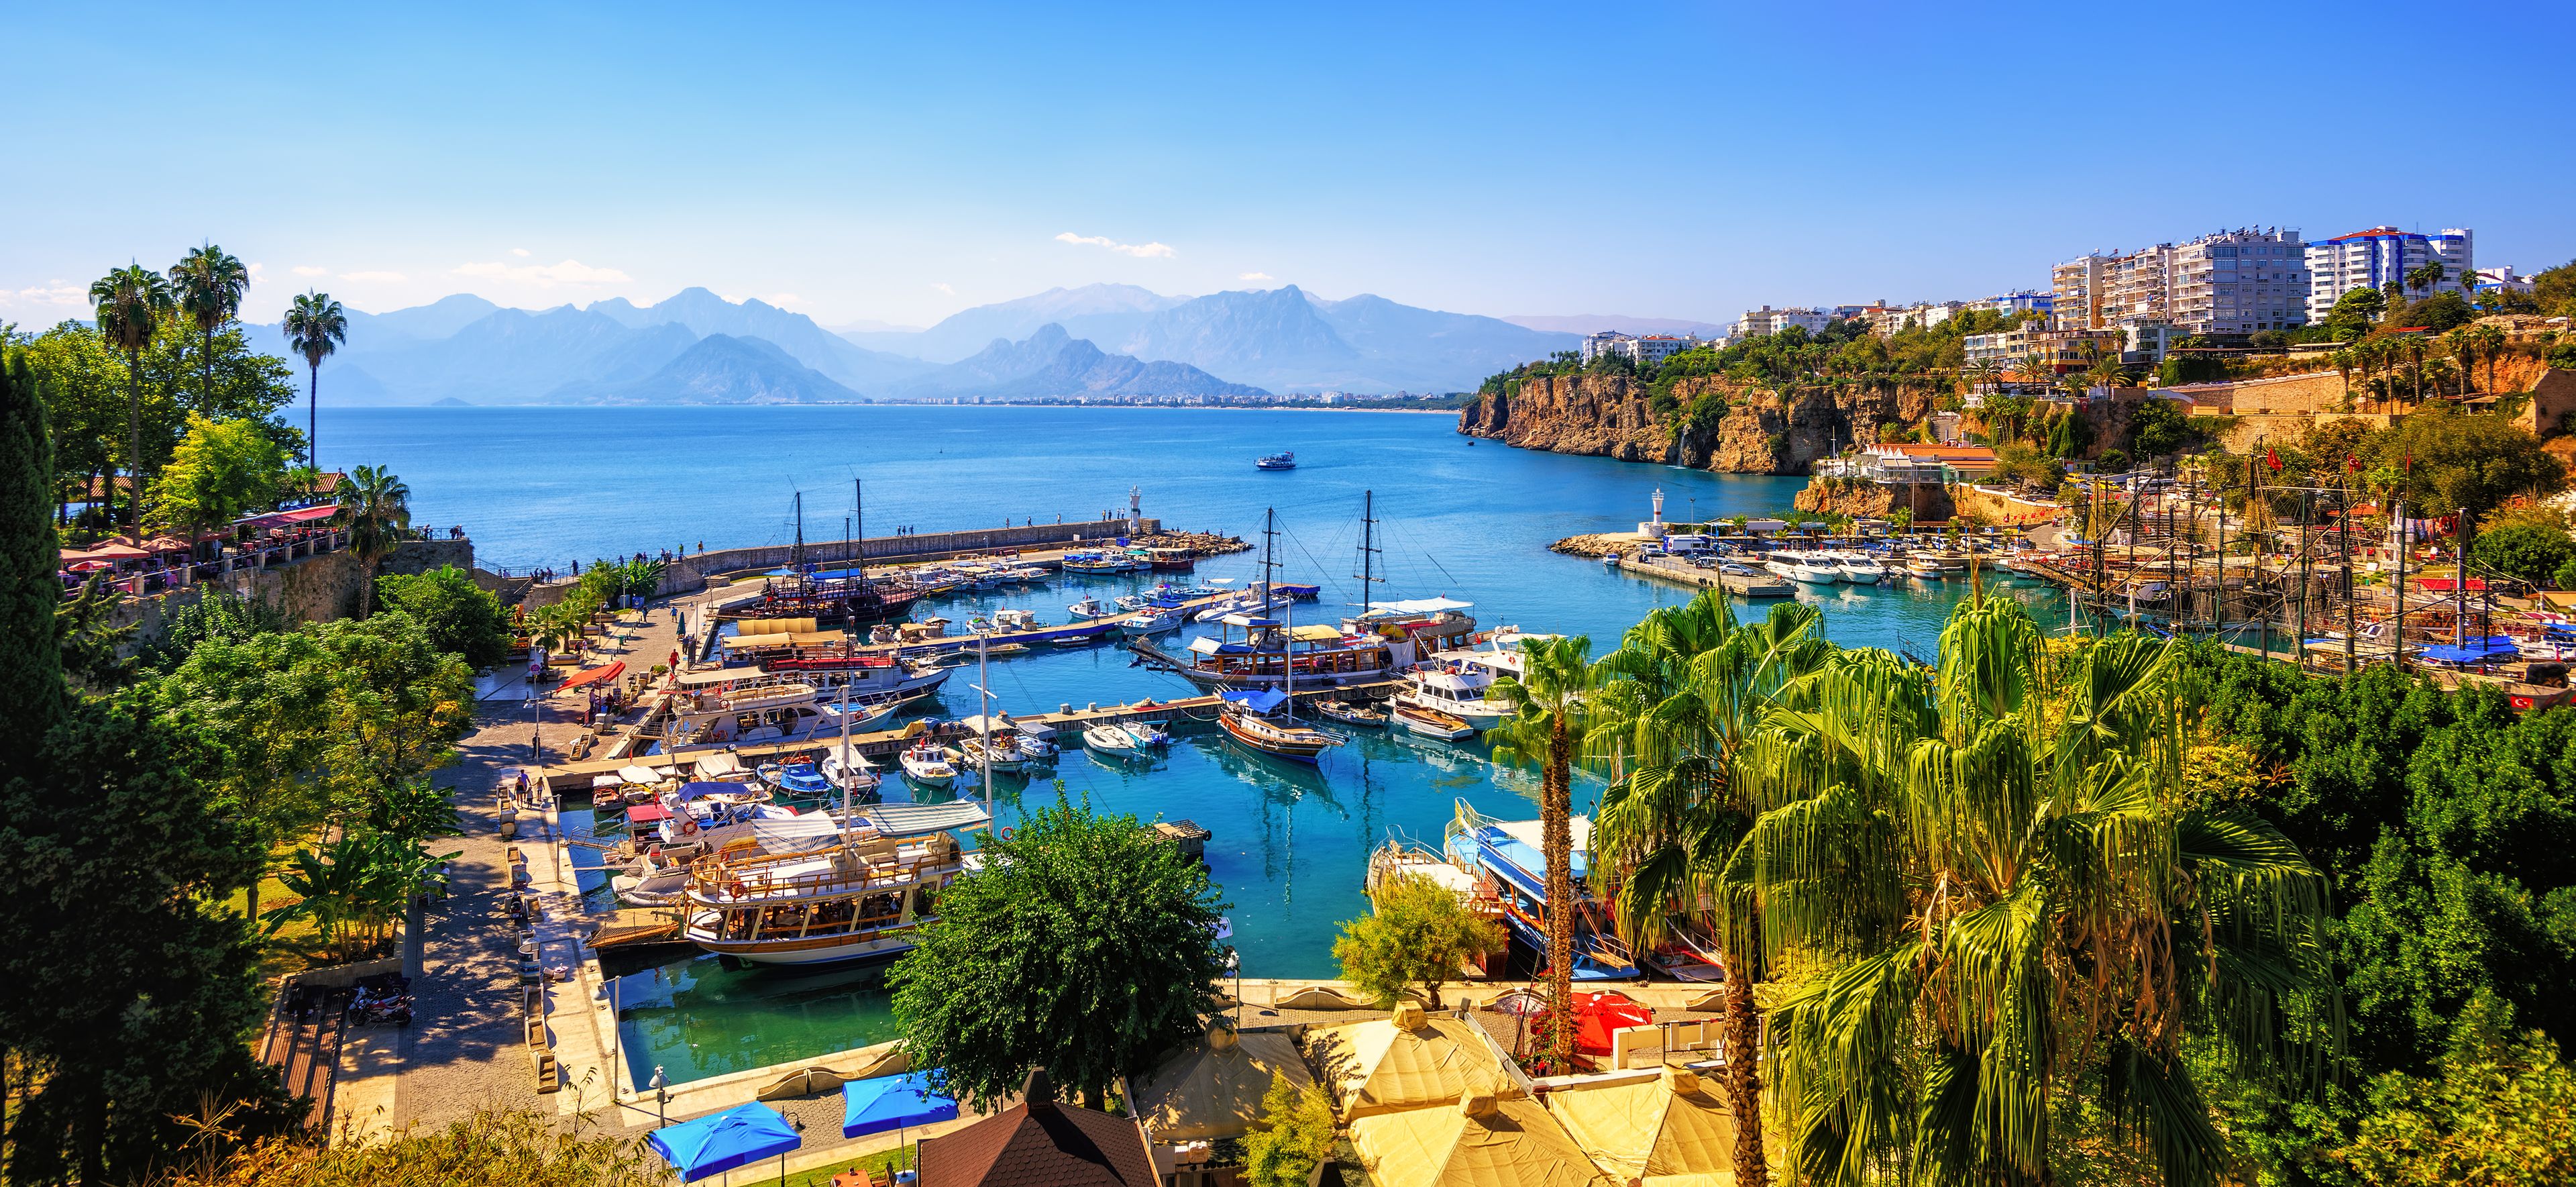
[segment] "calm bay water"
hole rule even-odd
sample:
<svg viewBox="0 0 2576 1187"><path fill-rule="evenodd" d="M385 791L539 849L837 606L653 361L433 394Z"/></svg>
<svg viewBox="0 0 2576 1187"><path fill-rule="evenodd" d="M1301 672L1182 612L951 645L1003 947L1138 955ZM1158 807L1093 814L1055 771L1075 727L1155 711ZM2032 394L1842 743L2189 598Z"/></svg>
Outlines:
<svg viewBox="0 0 2576 1187"><path fill-rule="evenodd" d="M817 408L467 408L342 410L321 427L326 465L388 465L412 486L416 524L466 526L484 563L523 567L678 547L761 545L792 539L792 498L803 489L807 539L840 538L854 476L865 479L869 534L970 528L1124 510L1131 485L1167 526L1259 538L1265 508L1277 508L1284 579L1323 584L1323 604L1297 607L1318 622L1357 600L1363 492L1374 492L1381 599L1446 595L1474 602L1479 623L1591 636L1602 651L1650 608L1687 599L1688 592L1545 551L1552 539L1633 527L1659 487L1675 521L1785 510L1803 479L1735 476L1518 450L1457 436L1451 416L1346 412L866 406ZM1367 910L1360 886L1367 853L1394 833L1436 844L1460 800L1504 819L1535 817L1536 778L1487 763L1482 749L1372 733L1326 756L1319 770L1257 758L1207 735L1185 737L1153 765L1107 766L1076 750L1059 762L1066 793L1103 809L1194 821L1212 831L1207 860L1226 897L1247 976L1328 977L1337 924ZM875 972L726 972L701 959L623 977L624 1040L638 1084L661 1064L675 1083L870 1043L893 1035ZM990 688L1015 713L1188 694L1190 686L1105 647L995 661ZM1801 591L1824 606L1826 634L1844 645L1901 647L1926 656L1963 584ZM1150 583L1130 578L1069 578L1042 589L953 598L937 611L961 623L974 611L1023 606L1061 622L1067 602ZM1044 780L998 786L1000 823L1056 794ZM933 713L954 718L977 711L971 670L950 681ZM1255 576L1257 552L1203 562L1196 578ZM1252 458L1287 448L1299 456L1296 471L1256 473ZM2048 590L2007 587L2052 614L2064 610ZM1583 812L1599 787L1587 781L1575 793Z"/></svg>

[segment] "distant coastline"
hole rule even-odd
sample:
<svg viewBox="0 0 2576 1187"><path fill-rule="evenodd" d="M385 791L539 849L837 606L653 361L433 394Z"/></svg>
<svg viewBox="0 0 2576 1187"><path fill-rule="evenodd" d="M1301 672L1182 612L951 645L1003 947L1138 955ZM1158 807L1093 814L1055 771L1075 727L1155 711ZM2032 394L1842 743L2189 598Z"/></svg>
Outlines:
<svg viewBox="0 0 2576 1187"><path fill-rule="evenodd" d="M1005 408L1056 408L1072 410L1120 410L1143 409L1212 412L1349 412L1457 416L1457 407L1371 407L1317 404L1239 405L1193 405L1154 403L985 402L961 403L946 401L838 401L660 402L644 404L514 402L505 404L475 404L451 399L419 404L369 404L345 406L347 410L466 409L481 411L515 409L573 409L634 410L664 408L845 408L856 407L994 409Z"/></svg>

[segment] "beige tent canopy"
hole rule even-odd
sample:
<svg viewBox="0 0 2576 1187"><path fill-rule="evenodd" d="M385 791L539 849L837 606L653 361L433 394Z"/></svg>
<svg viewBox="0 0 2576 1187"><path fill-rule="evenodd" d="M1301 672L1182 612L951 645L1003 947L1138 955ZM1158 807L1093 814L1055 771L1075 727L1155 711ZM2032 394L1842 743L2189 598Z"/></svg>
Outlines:
<svg viewBox="0 0 2576 1187"><path fill-rule="evenodd" d="M1328 1081L1344 1120L1392 1111L1453 1103L1469 1089L1488 1092L1512 1080L1502 1069L1497 1052L1475 1022L1451 1017L1430 1017L1417 1002L1399 1002L1392 1018L1326 1028L1310 1033L1307 1047Z"/></svg>
<svg viewBox="0 0 2576 1187"><path fill-rule="evenodd" d="M680 674L677 679L680 686L691 687L714 683L721 683L759 678L766 675L761 668L755 665L701 669Z"/></svg>
<svg viewBox="0 0 2576 1187"><path fill-rule="evenodd" d="M1350 1138L1377 1187L1613 1187L1544 1107L1519 1095L1516 1085L1499 1096L1483 1091L1464 1094L1457 1102L1365 1117L1350 1124Z"/></svg>
<svg viewBox="0 0 2576 1187"><path fill-rule="evenodd" d="M794 618L745 618L737 620L737 630L742 635L753 635L799 633L811 633L817 631L819 626L818 620L812 617Z"/></svg>
<svg viewBox="0 0 2576 1187"><path fill-rule="evenodd" d="M1131 1103L1153 1141L1174 1142L1243 1137L1260 1114L1261 1102L1276 1073L1302 1087L1313 1081L1292 1040L1283 1032L1267 1030L1240 1033L1213 1027L1201 1044L1172 1057L1132 1087Z"/></svg>
<svg viewBox="0 0 2576 1187"><path fill-rule="evenodd" d="M1712 1086L1687 1069L1667 1068L1650 1075L1614 1077L1562 1085L1547 1095L1546 1108L1604 1172L1621 1182L1643 1181L1644 1187L1730 1187L1736 1182L1731 1159L1736 1134L1733 1117Z"/></svg>

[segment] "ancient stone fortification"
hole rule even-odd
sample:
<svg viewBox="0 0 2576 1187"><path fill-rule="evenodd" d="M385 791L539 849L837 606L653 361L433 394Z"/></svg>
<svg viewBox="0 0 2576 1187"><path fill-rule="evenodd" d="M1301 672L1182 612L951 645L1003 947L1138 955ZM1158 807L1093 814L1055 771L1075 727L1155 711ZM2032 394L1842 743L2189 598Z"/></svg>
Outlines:
<svg viewBox="0 0 2576 1187"><path fill-rule="evenodd" d="M1552 376L1521 380L1509 394L1485 396L1462 410L1458 431L1524 448L1671 464L1735 473L1802 474L1817 460L1853 443L1874 441L1881 424L1916 425L1929 415L1943 385L1929 380L1863 382L1768 389L1707 376L1678 380L1671 391L1681 410L1703 395L1725 400L1726 412L1714 425L1695 430L1676 426L1684 412L1658 413L1645 383L1619 376Z"/></svg>
<svg viewBox="0 0 2576 1187"><path fill-rule="evenodd" d="M127 646L135 649L158 639L170 616L214 589L276 605L292 621L325 621L356 616L364 570L354 553L339 551L260 569L245 569L148 598L129 600L120 607L119 618L137 627ZM480 585L489 575L473 571L473 545L467 539L404 542L383 560L380 571L389 574L416 574L451 565L474 572Z"/></svg>

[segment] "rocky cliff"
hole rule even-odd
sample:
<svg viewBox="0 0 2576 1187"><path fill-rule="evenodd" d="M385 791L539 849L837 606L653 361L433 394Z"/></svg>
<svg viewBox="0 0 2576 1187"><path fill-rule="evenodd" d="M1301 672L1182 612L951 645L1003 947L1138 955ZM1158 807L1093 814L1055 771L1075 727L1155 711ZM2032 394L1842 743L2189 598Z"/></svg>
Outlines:
<svg viewBox="0 0 2576 1187"><path fill-rule="evenodd" d="M1672 464L1733 473L1800 474L1840 446L1875 440L1878 426L1890 422L1911 426L1929 415L1941 387L1929 381L1853 382L1771 389L1706 376L1675 381L1666 410L1658 408L1646 383L1618 376L1550 376L1519 380L1504 394L1484 396L1462 410L1458 431L1524 448Z"/></svg>

